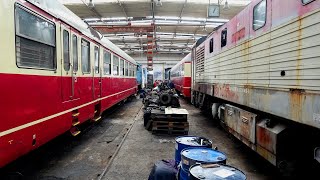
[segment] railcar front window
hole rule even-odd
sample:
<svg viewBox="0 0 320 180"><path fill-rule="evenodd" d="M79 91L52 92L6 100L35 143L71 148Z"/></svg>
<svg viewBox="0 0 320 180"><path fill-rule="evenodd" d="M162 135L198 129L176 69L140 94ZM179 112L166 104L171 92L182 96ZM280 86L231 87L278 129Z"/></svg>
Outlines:
<svg viewBox="0 0 320 180"><path fill-rule="evenodd" d="M76 72L78 71L78 51L77 36L75 35L73 35L72 42L73 40L72 44L73 42L72 46L73 44L73 71Z"/></svg>
<svg viewBox="0 0 320 180"><path fill-rule="evenodd" d="M94 54L95 62L94 61L95 65L95 73L98 74L99 72L99 67L100 69L99 62L99 48L95 46L94 50Z"/></svg>
<svg viewBox="0 0 320 180"><path fill-rule="evenodd" d="M113 56L113 75L119 75L119 57L115 56Z"/></svg>
<svg viewBox="0 0 320 180"><path fill-rule="evenodd" d="M83 39L82 38L81 45L81 61L82 71L83 73L87 73L87 74L91 72L90 63L90 46L89 42Z"/></svg>
<svg viewBox="0 0 320 180"><path fill-rule="evenodd" d="M105 51L104 52L104 66L103 64L104 70L104 74L109 75L111 74L111 54L109 52Z"/></svg>
<svg viewBox="0 0 320 180"><path fill-rule="evenodd" d="M65 71L69 71L70 69L70 58L69 43L69 32L65 30L63 32L63 51L64 65L64 69Z"/></svg>
<svg viewBox="0 0 320 180"><path fill-rule="evenodd" d="M253 12L253 29L256 30L257 30L264 26L266 22L266 15L267 11L266 0L264 0L262 1L254 7Z"/></svg>
<svg viewBox="0 0 320 180"><path fill-rule="evenodd" d="M37 16L21 7L17 5L15 9L15 17L16 49L16 58L18 67L32 68L41 69L48 69L52 70L56 68L55 51L56 46L56 42L55 37L56 37L55 30L55 24L38 16Z"/></svg>

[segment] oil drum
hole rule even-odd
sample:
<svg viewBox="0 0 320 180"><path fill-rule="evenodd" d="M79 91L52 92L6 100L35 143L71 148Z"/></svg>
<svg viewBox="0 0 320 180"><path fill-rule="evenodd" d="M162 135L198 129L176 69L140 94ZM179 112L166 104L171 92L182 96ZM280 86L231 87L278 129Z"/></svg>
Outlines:
<svg viewBox="0 0 320 180"><path fill-rule="evenodd" d="M246 175L240 170L234 167L228 165L220 164L196 164L190 167L189 178L191 180L204 180L202 179L209 180L246 180Z"/></svg>
<svg viewBox="0 0 320 180"><path fill-rule="evenodd" d="M200 164L217 163L221 163L225 164L227 159L226 155L223 153L219 151L209 148L187 148L181 151L181 166L184 170L188 170L189 172L189 168L193 165L198 163Z"/></svg>
<svg viewBox="0 0 320 180"><path fill-rule="evenodd" d="M180 154L183 149L188 148L206 147L211 148L212 146L212 141L208 139L203 137L191 136L180 136L175 139L176 142L175 147L175 161L177 166L180 163L181 159L181 154Z"/></svg>

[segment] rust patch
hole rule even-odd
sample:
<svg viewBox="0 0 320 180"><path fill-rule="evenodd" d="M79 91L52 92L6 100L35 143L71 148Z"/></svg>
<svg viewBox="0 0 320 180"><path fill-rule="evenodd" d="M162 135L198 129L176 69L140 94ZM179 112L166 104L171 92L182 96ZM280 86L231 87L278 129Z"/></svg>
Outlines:
<svg viewBox="0 0 320 180"><path fill-rule="evenodd" d="M303 90L295 89L290 91L289 100L290 104L289 111L292 119L295 119L301 121L301 112L302 108L303 100L304 95Z"/></svg>

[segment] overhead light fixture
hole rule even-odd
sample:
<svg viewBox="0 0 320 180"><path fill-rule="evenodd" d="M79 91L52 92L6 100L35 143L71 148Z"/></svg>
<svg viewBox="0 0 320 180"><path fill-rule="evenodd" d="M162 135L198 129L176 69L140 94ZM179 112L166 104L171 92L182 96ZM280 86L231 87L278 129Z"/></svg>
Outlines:
<svg viewBox="0 0 320 180"><path fill-rule="evenodd" d="M228 5L228 0L226 0L223 8L225 10L229 10L230 8L229 3Z"/></svg>
<svg viewBox="0 0 320 180"><path fill-rule="evenodd" d="M90 0L88 4L89 9L90 8L93 8L94 6L94 5L92 1L93 0Z"/></svg>
<svg viewBox="0 0 320 180"><path fill-rule="evenodd" d="M156 0L156 6L162 6L162 4L161 0Z"/></svg>

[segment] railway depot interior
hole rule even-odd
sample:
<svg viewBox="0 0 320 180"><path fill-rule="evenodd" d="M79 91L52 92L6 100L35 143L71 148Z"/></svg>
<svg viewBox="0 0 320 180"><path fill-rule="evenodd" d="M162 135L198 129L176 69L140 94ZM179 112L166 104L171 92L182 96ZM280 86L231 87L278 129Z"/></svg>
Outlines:
<svg viewBox="0 0 320 180"><path fill-rule="evenodd" d="M228 180L301 179L319 179L320 161L320 83L319 79L320 61L320 0L12 0L1 0L0 5L0 62L0 112L1 116L0 135L0 179L37 179L158 180L224 179Z"/></svg>

